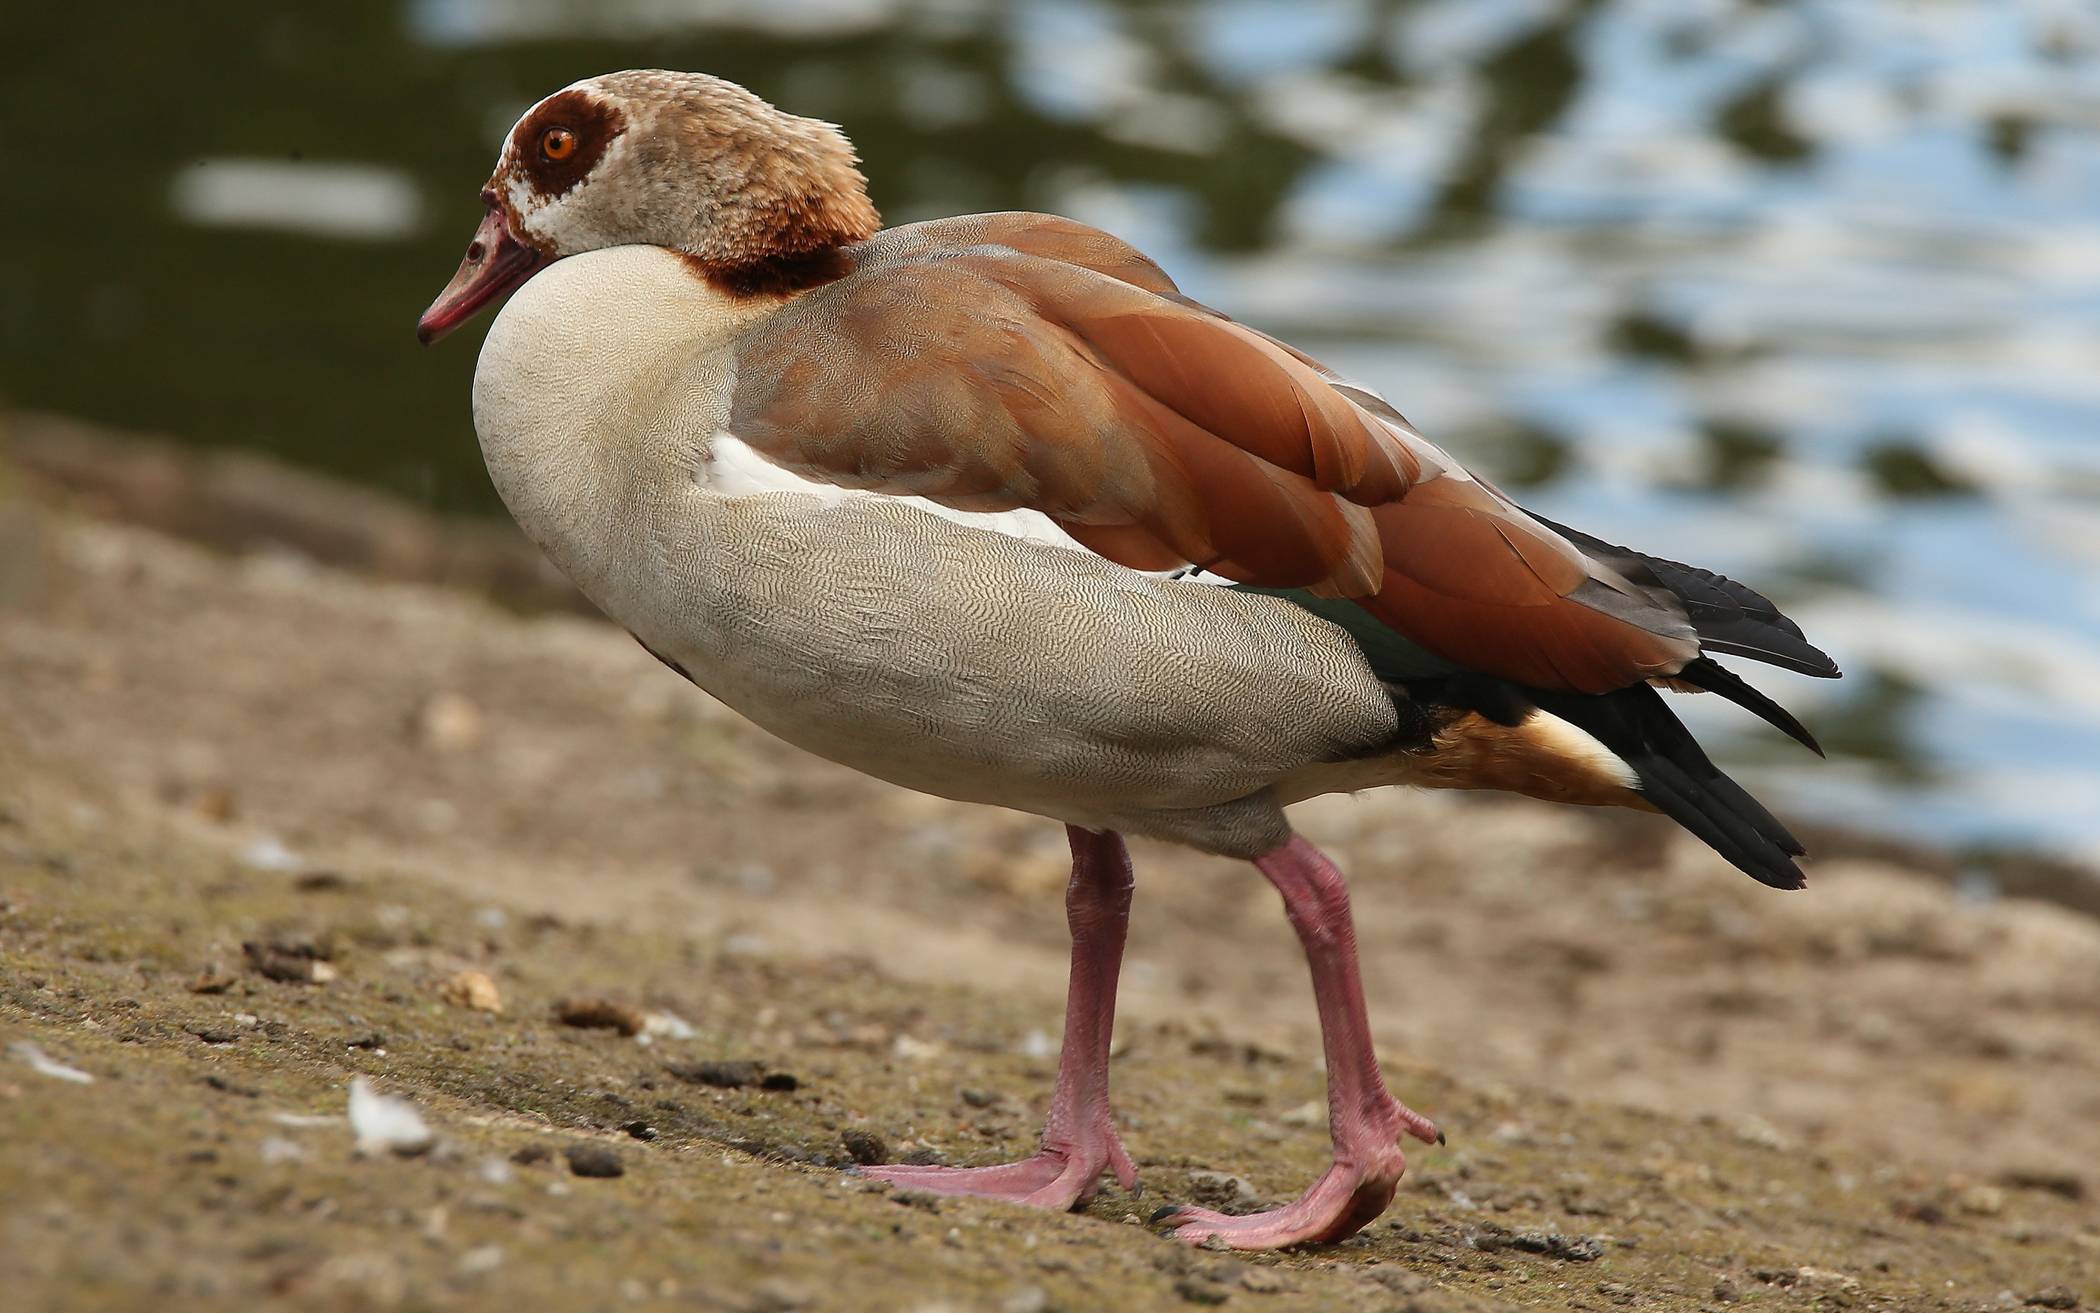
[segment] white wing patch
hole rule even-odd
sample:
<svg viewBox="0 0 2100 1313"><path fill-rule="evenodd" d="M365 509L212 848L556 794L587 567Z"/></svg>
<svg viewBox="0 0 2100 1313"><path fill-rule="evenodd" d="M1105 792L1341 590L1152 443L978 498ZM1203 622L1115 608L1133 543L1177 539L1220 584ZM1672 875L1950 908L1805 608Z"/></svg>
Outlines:
<svg viewBox="0 0 2100 1313"><path fill-rule="evenodd" d="M718 431L711 440L712 455L703 476L706 487L728 498L768 493L795 493L816 497L828 506L863 498L882 498L920 508L943 519L1049 547L1098 556L1062 530L1048 515L1027 509L992 512L975 512L956 509L923 497L841 487L803 477L775 463L728 431ZM1224 584L1230 581L1186 565L1172 570L1145 573L1192 582Z"/></svg>

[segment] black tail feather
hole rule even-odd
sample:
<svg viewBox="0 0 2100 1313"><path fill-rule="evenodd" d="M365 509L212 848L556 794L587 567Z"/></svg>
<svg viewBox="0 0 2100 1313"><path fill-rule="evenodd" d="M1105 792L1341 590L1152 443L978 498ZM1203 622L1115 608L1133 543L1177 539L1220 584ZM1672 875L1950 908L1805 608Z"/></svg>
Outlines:
<svg viewBox="0 0 2100 1313"><path fill-rule="evenodd" d="M1533 514L1536 519L1599 562L1610 567L1638 586L1661 588L1678 598L1704 649L1756 660L1815 677L1836 678L1842 673L1830 657L1807 641L1800 628L1763 595L1736 581L1704 569L1653 556L1611 543Z"/></svg>
<svg viewBox="0 0 2100 1313"><path fill-rule="evenodd" d="M1820 756L1825 755L1815 737L1787 710L1729 670L1710 658L1700 657L1690 662L1673 677L1677 680L1716 694L1755 714Z"/></svg>
<svg viewBox="0 0 2100 1313"><path fill-rule="evenodd" d="M1663 812L1750 876L1774 888L1795 889L1805 886L1805 878L1793 859L1804 854L1803 845L1772 814L1715 766L1653 688L1641 685L1599 696L1529 689L1540 708L1583 729L1629 765L1639 780L1638 791Z"/></svg>

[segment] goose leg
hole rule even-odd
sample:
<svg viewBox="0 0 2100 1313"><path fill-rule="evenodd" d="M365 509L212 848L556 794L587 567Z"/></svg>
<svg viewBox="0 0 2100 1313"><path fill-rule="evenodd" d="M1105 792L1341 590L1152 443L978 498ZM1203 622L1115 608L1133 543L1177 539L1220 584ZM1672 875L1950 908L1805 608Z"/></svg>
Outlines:
<svg viewBox="0 0 2100 1313"><path fill-rule="evenodd" d="M1346 884L1339 870L1312 844L1296 835L1254 863L1278 890L1308 958L1320 1020L1327 1071L1333 1163L1324 1175L1298 1200L1274 1210L1238 1217L1186 1206L1160 1214L1159 1220L1172 1222L1176 1237L1198 1243L1215 1237L1235 1249L1270 1249L1298 1243L1335 1241L1351 1236L1386 1209L1406 1166L1398 1141L1404 1133L1429 1144L1442 1140L1432 1122L1396 1101L1386 1088L1372 1048Z"/></svg>
<svg viewBox="0 0 2100 1313"><path fill-rule="evenodd" d="M1116 994L1134 881L1127 852L1119 835L1066 827L1074 862L1066 897L1072 952L1065 1031L1053 1096L1037 1154L1014 1163L978 1168L959 1168L892 1165L865 1167L862 1173L901 1186L938 1193L972 1195L1060 1209L1082 1205L1096 1193L1102 1171L1110 1170L1126 1190L1135 1187L1135 1169L1113 1126L1108 1096L1108 1067Z"/></svg>

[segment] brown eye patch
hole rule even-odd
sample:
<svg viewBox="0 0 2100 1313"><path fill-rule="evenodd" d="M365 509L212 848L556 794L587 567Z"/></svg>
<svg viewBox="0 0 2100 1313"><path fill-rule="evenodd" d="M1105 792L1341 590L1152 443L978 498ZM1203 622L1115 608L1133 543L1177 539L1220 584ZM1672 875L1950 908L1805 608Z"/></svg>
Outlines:
<svg viewBox="0 0 2100 1313"><path fill-rule="evenodd" d="M618 110L579 88L560 92L535 107L514 129L511 142L512 155L533 192L546 199L557 197L576 187L598 162L613 139L625 129L624 119Z"/></svg>

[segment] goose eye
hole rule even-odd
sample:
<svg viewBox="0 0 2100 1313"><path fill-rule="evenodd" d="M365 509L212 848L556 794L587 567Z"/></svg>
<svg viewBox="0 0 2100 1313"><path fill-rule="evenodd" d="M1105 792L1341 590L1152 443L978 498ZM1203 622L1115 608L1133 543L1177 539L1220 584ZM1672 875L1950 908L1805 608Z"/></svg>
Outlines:
<svg viewBox="0 0 2100 1313"><path fill-rule="evenodd" d="M540 149L543 156L550 161L560 161L569 157L575 152L578 143L576 135L570 130L560 127L554 127L546 130L541 136Z"/></svg>

